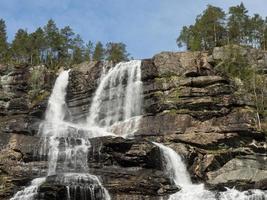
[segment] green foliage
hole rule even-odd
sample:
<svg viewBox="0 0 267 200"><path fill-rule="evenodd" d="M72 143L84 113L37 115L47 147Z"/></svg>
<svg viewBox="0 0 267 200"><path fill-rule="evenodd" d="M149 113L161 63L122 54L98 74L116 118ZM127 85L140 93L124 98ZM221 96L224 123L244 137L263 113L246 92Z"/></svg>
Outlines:
<svg viewBox="0 0 267 200"><path fill-rule="evenodd" d="M10 46L7 42L6 26L4 20L0 19L0 63L21 65L25 63L31 66L43 64L53 70L61 66L68 66L86 61L101 61L105 59L116 62L127 60L129 55L126 50L126 45L122 43L107 43L107 51L100 41L95 44L91 41L85 44L83 40L79 34L75 34L70 26L66 26L62 28L58 28L54 20L50 19L43 28L39 27L33 33L29 33L24 29L19 29L16 34L15 37Z"/></svg>
<svg viewBox="0 0 267 200"><path fill-rule="evenodd" d="M29 60L30 56L28 52L30 51L30 43L29 36L26 30L20 29L16 32L15 38L11 46L12 57L16 63L27 63Z"/></svg>
<svg viewBox="0 0 267 200"><path fill-rule="evenodd" d="M126 45L122 43L115 43L109 42L111 43L107 43L106 48L106 52L107 60L112 61L115 63L117 63L123 61L127 61L129 56L129 55L126 50Z"/></svg>
<svg viewBox="0 0 267 200"><path fill-rule="evenodd" d="M37 30L29 35L29 46L30 44L29 52L28 52L30 55L30 64L32 65L36 64L40 64L43 57L43 52L45 48L45 40L44 31L39 27Z"/></svg>
<svg viewBox="0 0 267 200"><path fill-rule="evenodd" d="M102 61L104 58L105 54L105 50L102 43L101 42L97 42L95 46L95 48L93 54L93 60L96 61Z"/></svg>
<svg viewBox="0 0 267 200"><path fill-rule="evenodd" d="M72 45L73 51L73 56L72 60L73 64L78 64L84 61L84 47L83 43L84 43L81 37L79 36L81 35L78 35L74 38L73 43L73 47Z"/></svg>
<svg viewBox="0 0 267 200"><path fill-rule="evenodd" d="M233 78L239 78L242 82L250 84L249 82L247 81L252 79L254 72L253 68L248 64L248 60L243 56L242 56L240 47L236 46L226 46L225 49L227 52L224 53L227 55L223 61L218 65L215 67L220 71Z"/></svg>
<svg viewBox="0 0 267 200"><path fill-rule="evenodd" d="M200 15L196 18L195 24L188 27L184 26L177 40L178 47L179 46L186 45L188 50L204 50L211 49L217 46L221 45L225 43L225 39L224 36L226 31L224 27L225 14L221 8L208 5L206 10Z"/></svg>
<svg viewBox="0 0 267 200"><path fill-rule="evenodd" d="M92 41L90 41L86 44L85 49L85 56L84 57L85 61L91 61L92 60L92 56L94 47L94 45Z"/></svg>
<svg viewBox="0 0 267 200"><path fill-rule="evenodd" d="M267 101L266 97L267 87L267 80L265 76L257 71L254 66L250 65L249 61L241 52L242 48L238 46L226 46L225 50L229 51L224 54L227 55L223 61L216 66L216 69L235 80L240 81L239 87L241 87L242 94L245 95L250 94L256 108L259 119L259 128L261 128L260 118L267 118Z"/></svg>
<svg viewBox="0 0 267 200"><path fill-rule="evenodd" d="M261 16L257 14L251 17L247 14L248 12L243 3L236 6L230 7L228 12L227 19L225 12L221 8L208 5L206 10L200 15L196 19L195 23L192 25L183 27L177 40L178 47L186 46L188 50L196 51L197 50L211 50L217 46L222 46L227 44L248 45L253 47L260 48L266 50L267 46L267 17L264 21Z"/></svg>
<svg viewBox="0 0 267 200"><path fill-rule="evenodd" d="M8 52L8 48L7 37L6 28L5 21L2 19L0 19L0 62L6 62L6 60Z"/></svg>
<svg viewBox="0 0 267 200"><path fill-rule="evenodd" d="M241 5L234 6L229 8L229 16L227 25L228 27L228 31L229 41L234 44L240 44L245 43L248 32L248 26L247 26L249 22L249 17L247 14L248 12L245 7L243 3L239 4Z"/></svg>
<svg viewBox="0 0 267 200"><path fill-rule="evenodd" d="M31 88L30 93L29 91L30 96L32 99L36 97L40 92L42 90L43 80L44 80L43 78L45 70L46 69L42 66L38 66L31 69L30 74L31 75L29 80L29 84Z"/></svg>

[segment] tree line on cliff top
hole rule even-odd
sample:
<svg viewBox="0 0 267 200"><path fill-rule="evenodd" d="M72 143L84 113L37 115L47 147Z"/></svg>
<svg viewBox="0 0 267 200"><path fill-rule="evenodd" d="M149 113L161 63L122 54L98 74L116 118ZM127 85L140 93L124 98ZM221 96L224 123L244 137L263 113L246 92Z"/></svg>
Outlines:
<svg viewBox="0 0 267 200"><path fill-rule="evenodd" d="M186 46L187 49L192 51L201 50L211 50L215 47L230 44L243 45L261 49L266 50L267 48L267 16L264 20L259 14L255 14L252 16L248 16L248 11L245 7L243 3L239 5L230 7L226 14L221 8L210 5L209 4L202 14L198 15L193 25L185 26L182 29L178 38L177 39L177 43L179 47Z"/></svg>
<svg viewBox="0 0 267 200"><path fill-rule="evenodd" d="M91 40L85 43L79 34L75 34L73 30L70 26L66 26L60 29L51 18L43 28L39 27L34 32L30 33L24 29L19 29L16 33L13 41L9 44L7 40L6 24L4 20L0 18L0 63L9 64L17 64L26 63L32 65L44 64L51 67L66 65L71 65L80 63L84 61L97 61L108 60L116 63L122 61L128 60L129 55L126 49L126 45L123 43L108 42L105 46L99 41L94 44Z"/></svg>
<svg viewBox="0 0 267 200"><path fill-rule="evenodd" d="M193 25L183 27L177 40L178 47L186 46L187 50L196 51L212 51L216 47L224 46L225 56L222 60L215 64L215 69L233 79L239 87L239 94L245 94L250 97L256 109L256 112L258 128L267 130L267 123L262 123L263 119L267 119L267 89L267 79L262 68L259 68L250 63L249 59L242 54L242 47L250 47L258 49L260 50L255 52L255 57L258 58L258 54L263 50L267 50L267 18L264 20L258 13L251 16L248 15L248 11L245 7L243 3L239 5L230 7L228 13L225 13L221 8L208 5L202 14L198 15Z"/></svg>

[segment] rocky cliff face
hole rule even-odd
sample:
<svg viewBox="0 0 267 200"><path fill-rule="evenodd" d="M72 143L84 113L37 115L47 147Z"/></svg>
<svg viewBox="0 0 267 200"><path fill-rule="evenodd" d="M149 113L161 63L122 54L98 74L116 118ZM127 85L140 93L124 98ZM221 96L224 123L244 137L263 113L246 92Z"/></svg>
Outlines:
<svg viewBox="0 0 267 200"><path fill-rule="evenodd" d="M92 147L89 152L88 159L91 172L100 176L104 185L109 191L114 199L154 199L158 196L166 197L170 194L179 190L164 172L164 161L158 148L150 141L157 141L169 146L182 156L186 163L192 179L196 182L204 182L210 188L216 190L223 190L225 186L238 188L242 190L253 188L267 189L266 133L259 129L255 111L255 106L247 95L240 95L238 88L233 81L217 72L214 68L215 63L223 59L225 55L224 49L214 49L213 55L203 52L184 52L178 53L164 52L142 61L143 101L143 116L134 139L129 139L106 137L92 139ZM18 190L29 183L33 178L45 175L47 164L47 158L38 156L39 147L38 126L43 117L48 97L55 78L47 69L40 80L46 82L42 87L38 95L33 99L31 95L31 78L32 72L28 67L10 69L1 68L0 107L0 146L1 150L0 161L0 199L7 199ZM84 63L71 70L67 94L67 102L69 109L69 118L74 121L84 121L97 86L103 65L108 68L113 65L109 63ZM43 199L64 199L65 188L55 181L56 177L52 177L40 187L40 193ZM267 66L267 53L263 54L257 60L258 64L265 70ZM252 54L246 51L243 56Z"/></svg>

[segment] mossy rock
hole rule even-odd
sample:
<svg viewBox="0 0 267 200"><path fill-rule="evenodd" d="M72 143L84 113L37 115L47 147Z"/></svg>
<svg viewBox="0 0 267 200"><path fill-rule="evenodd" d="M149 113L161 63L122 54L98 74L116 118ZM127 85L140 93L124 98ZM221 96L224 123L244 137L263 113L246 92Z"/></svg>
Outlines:
<svg viewBox="0 0 267 200"><path fill-rule="evenodd" d="M45 90L41 90L43 91L39 92L39 94L34 97L31 101L31 108L32 108L38 104L42 101L49 97L50 94L51 93Z"/></svg>

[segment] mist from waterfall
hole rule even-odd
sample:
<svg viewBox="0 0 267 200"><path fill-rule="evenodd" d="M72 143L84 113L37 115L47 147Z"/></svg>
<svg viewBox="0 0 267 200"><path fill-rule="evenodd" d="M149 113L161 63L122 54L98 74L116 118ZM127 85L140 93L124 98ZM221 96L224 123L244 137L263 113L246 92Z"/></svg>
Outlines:
<svg viewBox="0 0 267 200"><path fill-rule="evenodd" d="M190 179L190 176L186 168L186 166L181 157L172 149L162 144L154 143L160 148L164 157L166 161L166 171L170 177L175 183L178 187L182 187L180 191L172 195L170 195L169 200L267 200L267 192L259 190L252 190L241 192L235 189L228 189L224 192L220 192L216 193L205 189L204 184L193 184Z"/></svg>

